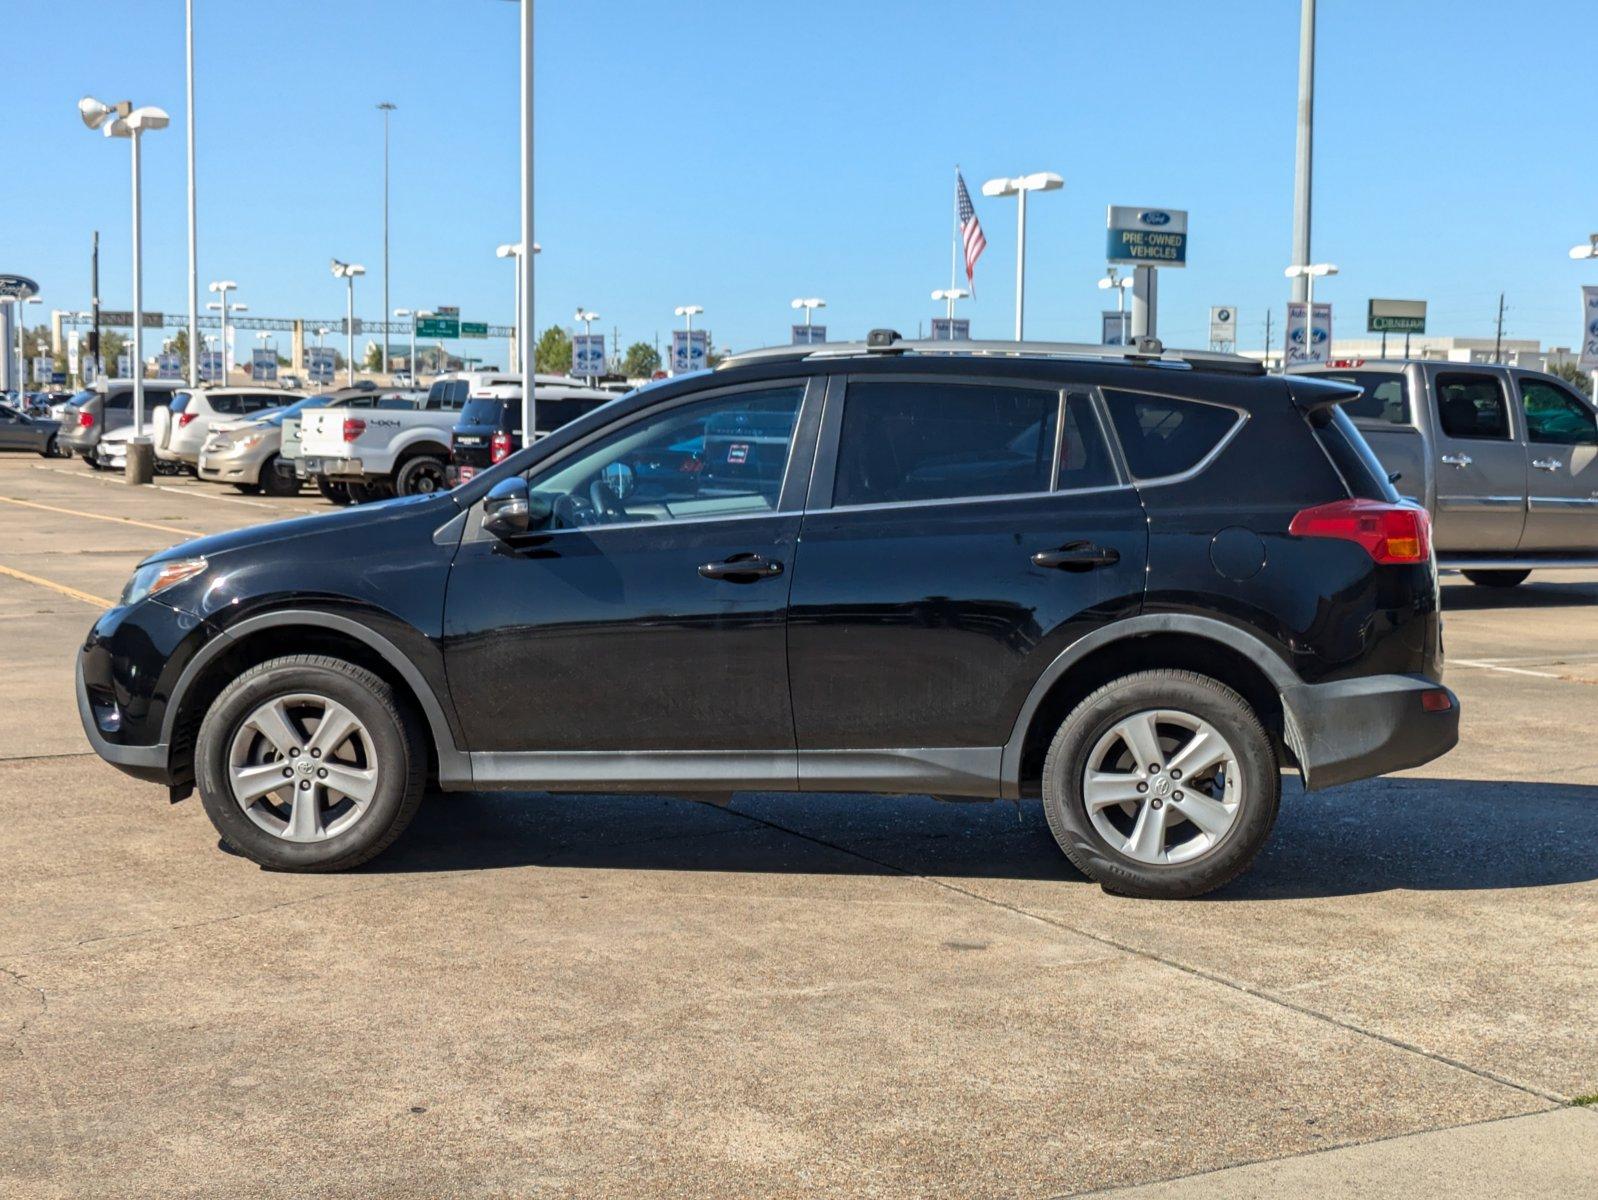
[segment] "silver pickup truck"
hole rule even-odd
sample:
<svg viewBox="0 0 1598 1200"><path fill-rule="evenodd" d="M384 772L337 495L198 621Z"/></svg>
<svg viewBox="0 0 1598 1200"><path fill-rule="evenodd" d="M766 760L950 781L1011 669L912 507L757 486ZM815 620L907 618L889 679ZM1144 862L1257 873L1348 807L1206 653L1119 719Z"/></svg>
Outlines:
<svg viewBox="0 0 1598 1200"><path fill-rule="evenodd" d="M1598 568L1598 408L1559 377L1523 368L1439 361L1386 361L1326 365L1304 372L1355 383L1365 389L1361 398L1344 406L1394 480L1397 491L1430 510L1439 567L1461 570L1467 579L1485 586L1512 587L1538 568Z"/></svg>

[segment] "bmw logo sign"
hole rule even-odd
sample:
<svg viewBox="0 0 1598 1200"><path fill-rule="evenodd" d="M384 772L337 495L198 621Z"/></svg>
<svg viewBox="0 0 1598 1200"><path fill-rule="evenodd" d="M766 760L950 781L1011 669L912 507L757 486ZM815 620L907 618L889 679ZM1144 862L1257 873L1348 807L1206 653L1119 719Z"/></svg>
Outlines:
<svg viewBox="0 0 1598 1200"><path fill-rule="evenodd" d="M1228 323L1231 319L1231 314L1229 309L1222 308L1217 311L1216 316L1218 323Z"/></svg>
<svg viewBox="0 0 1598 1200"><path fill-rule="evenodd" d="M1143 224L1151 226L1163 226L1169 224L1171 218L1169 213L1161 211L1145 211L1139 215L1139 219Z"/></svg>

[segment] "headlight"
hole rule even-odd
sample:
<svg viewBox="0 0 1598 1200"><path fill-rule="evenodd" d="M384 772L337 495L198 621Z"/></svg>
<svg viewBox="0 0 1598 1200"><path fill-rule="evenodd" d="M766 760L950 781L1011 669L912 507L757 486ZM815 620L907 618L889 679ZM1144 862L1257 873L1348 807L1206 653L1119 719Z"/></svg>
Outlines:
<svg viewBox="0 0 1598 1200"><path fill-rule="evenodd" d="M120 603L124 606L135 604L151 597L179 583L194 577L206 569L207 561L201 557L149 564L138 568L123 590Z"/></svg>
<svg viewBox="0 0 1598 1200"><path fill-rule="evenodd" d="M225 447L230 450L248 450L259 446L264 440L266 435L262 433L255 433L232 439Z"/></svg>

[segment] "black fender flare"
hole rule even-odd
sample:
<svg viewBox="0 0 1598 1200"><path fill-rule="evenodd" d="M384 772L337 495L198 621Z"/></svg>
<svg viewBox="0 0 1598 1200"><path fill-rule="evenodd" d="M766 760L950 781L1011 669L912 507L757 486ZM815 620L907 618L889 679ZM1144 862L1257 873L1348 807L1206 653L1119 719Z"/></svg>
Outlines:
<svg viewBox="0 0 1598 1200"><path fill-rule="evenodd" d="M457 746L445 708L431 685L400 648L376 631L346 616L313 609L282 609L253 615L223 629L196 652L179 677L163 718L162 743L171 746L183 698L210 663L240 638L264 629L310 625L329 629L356 639L378 654L402 678L418 700L429 729L437 757L441 784L469 785L471 780L470 756Z"/></svg>
<svg viewBox="0 0 1598 1200"><path fill-rule="evenodd" d="M1085 635L1061 651L1039 676L1025 699L1001 755L1001 785L1004 798L1019 798L1021 763L1026 734L1039 707L1053 686L1086 656L1114 643L1157 633L1180 633L1214 641L1247 657L1270 681L1280 695L1303 683L1277 650L1256 635L1219 619L1177 612L1173 614L1146 614L1125 619ZM1296 730L1292 711L1284 701L1288 746L1295 748Z"/></svg>

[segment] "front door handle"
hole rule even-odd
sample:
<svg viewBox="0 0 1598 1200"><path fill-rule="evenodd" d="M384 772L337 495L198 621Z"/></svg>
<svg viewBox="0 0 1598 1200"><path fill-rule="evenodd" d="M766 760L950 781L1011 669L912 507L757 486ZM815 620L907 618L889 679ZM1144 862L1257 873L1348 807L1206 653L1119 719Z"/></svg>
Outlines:
<svg viewBox="0 0 1598 1200"><path fill-rule="evenodd" d="M1554 472L1560 470L1564 465L1561 460L1553 458L1536 459L1531 464L1534 468L1550 472Z"/></svg>
<svg viewBox="0 0 1598 1200"><path fill-rule="evenodd" d="M1114 564L1119 561L1119 552L1112 548L1100 547L1087 542L1076 542L1058 549L1035 552L1031 557L1032 563L1038 567L1080 572Z"/></svg>
<svg viewBox="0 0 1598 1200"><path fill-rule="evenodd" d="M703 578L740 583L747 583L780 576L784 570L781 561L770 560L756 553L746 552L733 555L723 561L704 564L698 567L698 572Z"/></svg>
<svg viewBox="0 0 1598 1200"><path fill-rule="evenodd" d="M1462 453L1446 454L1441 457L1441 462L1447 465L1462 468L1471 464L1474 461L1470 455Z"/></svg>

